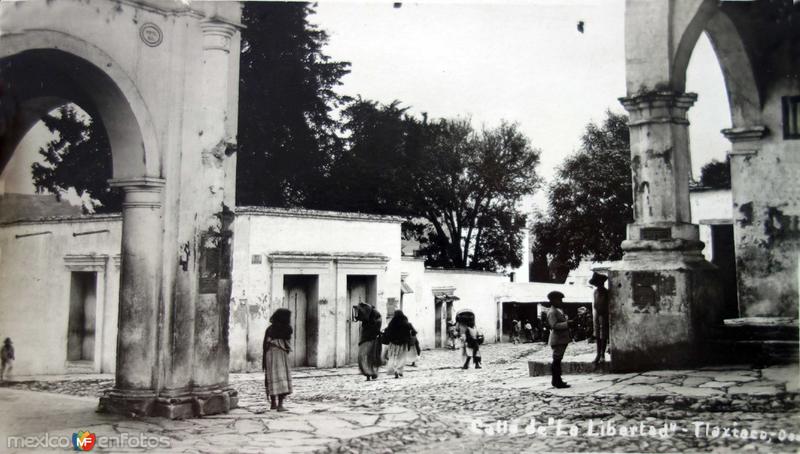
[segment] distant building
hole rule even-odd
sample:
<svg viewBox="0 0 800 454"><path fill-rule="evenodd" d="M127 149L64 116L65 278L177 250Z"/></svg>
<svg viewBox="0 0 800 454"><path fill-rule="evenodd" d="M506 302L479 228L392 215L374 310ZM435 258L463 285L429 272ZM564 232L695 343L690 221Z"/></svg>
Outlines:
<svg viewBox="0 0 800 454"><path fill-rule="evenodd" d="M514 299L541 304L547 293L529 293L540 284L511 283L508 275L490 272L425 268L423 259L401 255L401 218L325 211L238 206L234 219L233 258L230 304L225 310L228 318L229 368L234 371L260 370L263 334L275 309L283 306L293 311L294 347L291 360L295 366L338 367L356 362L360 324L352 320L351 307L362 301L373 305L384 315L384 328L395 310L402 309L416 328L422 348L438 348L447 345L447 321L454 321L458 314L472 313L487 342L501 341L504 325L500 322L509 309L506 303ZM122 215L80 215L79 207L62 217L31 210L0 225L0 334L13 338L18 349L17 374L111 372L115 371L120 286ZM211 264L201 263L200 275L210 275ZM572 296L568 285L548 285ZM191 250L181 250L180 263L186 263ZM585 295L577 299L567 298L567 302L590 302ZM205 323L200 318L190 323Z"/></svg>

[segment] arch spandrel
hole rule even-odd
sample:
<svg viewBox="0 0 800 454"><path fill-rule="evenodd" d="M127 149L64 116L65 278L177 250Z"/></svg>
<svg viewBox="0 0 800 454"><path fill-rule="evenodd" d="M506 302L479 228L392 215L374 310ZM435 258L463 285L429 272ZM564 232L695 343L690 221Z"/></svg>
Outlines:
<svg viewBox="0 0 800 454"><path fill-rule="evenodd" d="M705 30L721 68L726 87L730 107L732 126L736 128L761 124L762 103L760 90L756 78L750 55L740 34L735 25L723 11L719 11L706 23Z"/></svg>
<svg viewBox="0 0 800 454"><path fill-rule="evenodd" d="M724 77L728 96L733 127L743 127L754 124L760 124L761 95L749 52L745 42L735 24L714 0L629 0L626 6L626 28L627 84L628 96L634 96L643 92L666 91L680 93L686 92L686 72L692 53L701 34L706 32L714 49Z"/></svg>
<svg viewBox="0 0 800 454"><path fill-rule="evenodd" d="M160 177L162 173L160 154L155 130L150 113L135 83L115 60L96 45L62 31L36 29L0 35L0 60L24 56L35 61L42 58L49 65L60 65L62 70L73 75L73 93L67 93L67 98L95 108L108 134L112 149L114 178ZM51 92L13 94L20 104L41 97L53 96ZM90 98L89 103L77 99L85 95Z"/></svg>

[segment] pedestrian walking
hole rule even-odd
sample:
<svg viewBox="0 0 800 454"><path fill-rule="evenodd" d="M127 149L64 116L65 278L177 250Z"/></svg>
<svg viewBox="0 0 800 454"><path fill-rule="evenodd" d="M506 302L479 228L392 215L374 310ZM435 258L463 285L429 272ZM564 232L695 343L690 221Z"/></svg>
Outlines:
<svg viewBox="0 0 800 454"><path fill-rule="evenodd" d="M402 311L396 310L392 318L383 334L385 338L384 342L388 342L388 347L385 351L384 356L387 362L387 373L394 374L396 378L402 377L404 368L408 358L409 345L412 341L412 337L411 332L413 328Z"/></svg>
<svg viewBox="0 0 800 454"><path fill-rule="evenodd" d="M555 290L547 295L550 305L547 315L548 323L550 327L549 344L553 351L553 359L551 367L552 381L552 385L556 388L567 388L571 386L562 380L561 362L563 358L566 348L570 341L569 324L567 317L562 310L564 294Z"/></svg>
<svg viewBox="0 0 800 454"><path fill-rule="evenodd" d="M285 397L292 393L291 374L288 355L291 351L290 341L293 331L291 325L291 311L284 308L278 308L270 318L270 325L266 330L263 345L262 367L265 372L265 381L266 391L270 401L270 409L282 412L287 410L283 405Z"/></svg>
<svg viewBox="0 0 800 454"><path fill-rule="evenodd" d="M380 340L380 333L382 322L382 315L372 306L362 302L357 306L353 306L355 315L353 320L361 322L359 344L358 363L361 374L367 377L367 381L377 379L381 362L381 358L382 346Z"/></svg>
<svg viewBox="0 0 800 454"><path fill-rule="evenodd" d="M520 343L521 325L519 320L514 319L513 321L512 319L512 343L514 344L518 344Z"/></svg>
<svg viewBox="0 0 800 454"><path fill-rule="evenodd" d="M528 342L533 342L533 335L532 337L533 329L532 325L530 321L531 320L526 319L524 325L524 331Z"/></svg>
<svg viewBox="0 0 800 454"><path fill-rule="evenodd" d="M605 361L605 354L609 337L610 328L609 317L609 298L608 291L604 285L607 277L601 274L595 272L589 282L589 284L595 286L593 298L593 324L594 334L596 341L597 354L594 363L599 364Z"/></svg>
<svg viewBox="0 0 800 454"><path fill-rule="evenodd" d="M13 368L13 363L15 359L15 354L13 344L11 339L7 337L4 341L2 349L0 349L0 383L8 379Z"/></svg>
<svg viewBox="0 0 800 454"><path fill-rule="evenodd" d="M481 358L479 350L480 345L482 342L482 335L475 327L474 319L470 318L464 322L464 332L461 339L462 341L462 357L466 359L461 369L469 369L470 358L474 361L474 365L475 369L481 369Z"/></svg>

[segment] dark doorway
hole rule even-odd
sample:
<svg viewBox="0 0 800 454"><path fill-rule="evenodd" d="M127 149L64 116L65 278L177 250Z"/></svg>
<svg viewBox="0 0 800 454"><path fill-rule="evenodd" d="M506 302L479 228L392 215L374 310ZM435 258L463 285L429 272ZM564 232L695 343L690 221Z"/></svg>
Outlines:
<svg viewBox="0 0 800 454"><path fill-rule="evenodd" d="M68 328L67 361L93 361L95 344L95 322L97 291L97 272L71 272L70 300Z"/></svg>
<svg viewBox="0 0 800 454"><path fill-rule="evenodd" d="M537 303L528 303L504 302L502 310L502 341L507 342L511 341L512 320L519 320L521 327L524 327L526 321L530 321L532 327L537 328L539 319ZM519 338L523 342L528 342L532 340L527 337L524 328Z"/></svg>
<svg viewBox="0 0 800 454"><path fill-rule="evenodd" d="M735 318L739 317L735 256L734 233L732 224L719 224L717 225L711 225L711 234L712 242L711 246L712 254L712 263L718 267L723 293L724 302L723 307L723 318Z"/></svg>

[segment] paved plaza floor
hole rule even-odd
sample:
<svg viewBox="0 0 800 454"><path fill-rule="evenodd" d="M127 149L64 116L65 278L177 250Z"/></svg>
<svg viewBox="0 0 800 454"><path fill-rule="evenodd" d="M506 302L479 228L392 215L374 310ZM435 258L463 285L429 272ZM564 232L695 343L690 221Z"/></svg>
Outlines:
<svg viewBox="0 0 800 454"><path fill-rule="evenodd" d="M417 367L409 367L401 380L386 376L367 383L355 368L325 369L300 369L293 372L295 393L287 400L288 413L268 411L261 373L231 374L231 382L240 392L240 406L228 414L175 422L160 418L127 418L96 413L97 395L114 384L112 375L21 377L0 388L0 451L21 452L47 451L41 445L50 439L51 446L81 430L96 434L98 451L147 451L191 453L250 452L418 452L431 454L485 452L728 452L734 449L755 452L798 452L800 448L800 373L796 365L757 369L735 366L625 374L590 374L565 377L573 388L551 389L548 377L528 377L527 360L549 357L550 350L541 344L501 344L482 347L485 367L481 370L461 370L458 352L445 350L425 351ZM571 345L572 354L589 353L592 344ZM28 445L21 447L21 437L27 437Z"/></svg>

